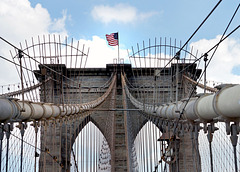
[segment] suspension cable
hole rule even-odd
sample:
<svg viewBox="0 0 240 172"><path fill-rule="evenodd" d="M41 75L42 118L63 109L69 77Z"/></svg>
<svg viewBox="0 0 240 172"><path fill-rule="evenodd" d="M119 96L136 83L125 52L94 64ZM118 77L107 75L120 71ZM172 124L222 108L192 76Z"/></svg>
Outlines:
<svg viewBox="0 0 240 172"><path fill-rule="evenodd" d="M172 57L170 61L165 65L163 69L161 69L159 73L161 73L161 71L167 67L176 57L180 56L180 53L181 51L189 42L198 31L206 21L211 15L222 1L223 0L219 0L218 2L207 16L198 27L189 38L180 49L174 56L175 57Z"/></svg>
<svg viewBox="0 0 240 172"><path fill-rule="evenodd" d="M223 38L216 44L206 52L198 58L192 63L188 65L179 72L181 73L186 70L186 69L190 67L197 62L201 60L204 56L204 55L209 53L214 49L217 47L225 40L229 37L231 36L229 35L231 35L240 28L240 25L237 26L237 27L233 29L230 33Z"/></svg>
<svg viewBox="0 0 240 172"><path fill-rule="evenodd" d="M5 129L3 125L0 125L1 130L2 130L7 133L11 135L17 139L30 146L31 147L36 148L38 150L47 154L52 158L53 158L53 157L50 152L44 150L40 148L39 148L32 144L17 136L11 132ZM58 163L59 165L61 164L57 161L54 162Z"/></svg>
<svg viewBox="0 0 240 172"><path fill-rule="evenodd" d="M44 64L42 64L38 61L26 53L24 52L22 52L23 54L30 58L34 61L40 64L44 67L53 72L56 73L56 74L61 76L61 75L68 80L73 81L71 82L79 83L66 76L61 74L61 73L58 72L52 69L46 65ZM1 37L0 38L2 40L14 48L18 50L20 50L20 49L5 39ZM86 65L86 60L85 62L85 67Z"/></svg>

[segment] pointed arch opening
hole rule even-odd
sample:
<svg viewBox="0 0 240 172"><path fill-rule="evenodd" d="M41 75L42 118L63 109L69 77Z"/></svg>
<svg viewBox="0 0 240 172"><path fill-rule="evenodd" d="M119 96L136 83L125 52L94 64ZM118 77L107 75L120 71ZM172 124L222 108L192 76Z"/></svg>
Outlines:
<svg viewBox="0 0 240 172"><path fill-rule="evenodd" d="M88 121L84 127L81 130L75 139L72 146L71 155L71 171L83 171L81 172L88 171L111 171L111 159L110 148L108 143L103 134L96 125L92 121Z"/></svg>

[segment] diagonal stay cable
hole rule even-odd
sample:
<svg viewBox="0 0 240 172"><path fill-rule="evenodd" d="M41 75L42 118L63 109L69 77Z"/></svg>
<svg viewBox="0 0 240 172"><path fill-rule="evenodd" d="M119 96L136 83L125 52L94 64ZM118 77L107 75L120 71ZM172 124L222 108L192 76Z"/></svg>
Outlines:
<svg viewBox="0 0 240 172"><path fill-rule="evenodd" d="M240 3L239 3L233 15L226 28L223 34L223 35L222 35L220 40L221 40L225 37L223 36L225 35L233 20L236 14L239 9L240 5ZM218 44L214 50L213 55L212 53L211 57L208 62L206 66L207 68L210 63L212 59L220 44ZM204 72L206 72L205 69Z"/></svg>
<svg viewBox="0 0 240 172"><path fill-rule="evenodd" d="M20 65L15 62L12 61L8 59L7 58L0 55L0 58L9 62L15 65L20 66ZM23 66L22 67L23 69L33 72L32 70L27 68ZM36 72L36 74L42 75L40 73Z"/></svg>
<svg viewBox="0 0 240 172"><path fill-rule="evenodd" d="M202 26L205 22L215 10L222 1L223 0L219 0L218 2L207 16L202 22L199 26L190 37L181 48L179 51L180 52L189 42L197 32Z"/></svg>
<svg viewBox="0 0 240 172"><path fill-rule="evenodd" d="M37 149L42 152L47 153L58 165L59 163L59 165L62 169L60 162L59 162L55 160L53 155L52 155L48 152L40 148L39 148L32 144L28 142L17 136L9 131L8 132L5 128L4 130L4 126L2 124L0 127L3 131L8 133L14 137L19 140L21 140L26 144L32 147Z"/></svg>
<svg viewBox="0 0 240 172"><path fill-rule="evenodd" d="M186 103L181 113L180 114L179 118L178 118L175 127L174 125L173 136L172 135L171 140L173 140L175 135L177 126L178 126L179 120L180 120L184 110L186 107L186 106L188 103L194 92L194 89L191 93L191 96L190 94L189 98ZM239 29L240 25L239 25L226 36L225 37L223 36L215 46L211 48L208 52L212 51L212 50L217 48L220 44L221 43L238 29ZM232 19L231 19L224 33L225 34L227 30L228 29L230 24L232 21ZM196 83L195 87L196 86L197 86L200 80ZM197 60L199 60L203 57L205 56L203 55L204 56L200 56L202 57ZM233 17L235 16L236 12L235 12ZM239 7L240 6L238 6L237 11ZM215 49L215 51L214 54L216 51Z"/></svg>
<svg viewBox="0 0 240 172"><path fill-rule="evenodd" d="M180 53L181 51L189 42L198 31L207 20L215 10L222 1L223 0L219 0L219 1L214 7L211 11L198 27L189 38L179 50L174 56L175 57L172 57L170 61L159 71L157 75L161 73L175 58L180 58Z"/></svg>
<svg viewBox="0 0 240 172"><path fill-rule="evenodd" d="M62 73L59 73L56 71L52 69L44 64L42 64L38 61L26 53L22 51L22 53L36 62L40 64L46 68L47 69L55 73L56 73L56 74L61 76L61 75L68 80L69 80L78 84L78 82L74 81L76 80L70 79L70 78L66 76L61 74ZM0 38L0 39L8 44L14 48L18 50L22 50L20 49L5 39L1 37Z"/></svg>
<svg viewBox="0 0 240 172"><path fill-rule="evenodd" d="M231 31L228 35L223 38L216 44L210 49L205 53L202 55L192 63L188 65L180 71L180 73L184 71L193 65L204 57L204 55L209 53L213 50L218 46L231 35L240 28L240 26L239 24L236 28Z"/></svg>
<svg viewBox="0 0 240 172"><path fill-rule="evenodd" d="M214 49L214 51L206 67L203 72L199 78L198 82L195 84L188 99L183 108L178 119L173 131L173 136L171 137L174 137L176 132L176 129L184 111L187 105L190 100L190 99L193 95L194 91L194 88L199 84L200 80L205 72L206 72L206 68L207 68L214 55L216 52L216 51L220 44L221 43L233 33L240 27L240 25L237 27L225 37L224 36L233 20L240 6L240 2L239 4L228 24L221 38L218 43L203 55L202 54L201 58L206 56L205 55Z"/></svg>

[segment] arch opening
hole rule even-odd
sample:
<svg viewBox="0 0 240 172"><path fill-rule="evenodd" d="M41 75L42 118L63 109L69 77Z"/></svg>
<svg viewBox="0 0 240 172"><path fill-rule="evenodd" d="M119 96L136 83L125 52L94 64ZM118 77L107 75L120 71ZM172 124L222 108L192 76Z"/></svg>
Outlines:
<svg viewBox="0 0 240 172"><path fill-rule="evenodd" d="M110 148L107 141L102 133L98 128L92 121L88 121L86 124L79 133L74 142L72 146L71 155L71 171L103 171L111 171L111 159Z"/></svg>
<svg viewBox="0 0 240 172"><path fill-rule="evenodd" d="M151 171L160 172L165 170L169 171L169 165L163 161L162 162L161 158L168 145L167 140L162 140L160 139L163 135L159 128L152 122L148 120L138 133L134 141L134 144L135 154L138 164L138 171Z"/></svg>

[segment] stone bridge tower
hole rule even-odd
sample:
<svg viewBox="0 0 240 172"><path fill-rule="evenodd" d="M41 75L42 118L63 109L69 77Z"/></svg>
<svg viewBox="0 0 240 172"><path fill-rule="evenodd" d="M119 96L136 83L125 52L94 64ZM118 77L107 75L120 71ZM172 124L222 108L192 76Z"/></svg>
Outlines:
<svg viewBox="0 0 240 172"><path fill-rule="evenodd" d="M48 67L53 69L62 74L58 76L42 66L39 66L40 70L35 73L39 81L48 80L42 85L40 95L42 101L60 104L66 103L71 104L89 102L97 98L107 90L104 86L97 94L95 89L105 84L116 73L117 81L106 101L96 108L103 111L97 111L87 112L80 118L71 117L73 120L67 120L63 118L55 119L59 122L50 121L43 121L41 129L41 149L52 152L53 158L40 154L40 171L70 171L70 160L71 148L78 134L89 121L93 122L96 126L103 134L107 141L110 148L111 156L111 170L114 172L131 171L133 164L132 151L133 142L138 133L147 121L150 120L163 132L161 126L162 124L158 118L150 118L146 115L139 113L126 96L121 83L121 73L125 74L129 81L137 88L141 89L141 85L152 82L157 76L161 76L161 94L158 98L163 100L162 104L171 101L175 101L176 85L178 86L179 99L187 96L187 91L191 85L183 82L183 84L176 83L176 79L173 75L176 71L176 67L173 63L171 67L162 70L159 74L160 69L150 68L132 68L130 64L109 64L104 68L96 68L74 69L68 68L64 65L48 65ZM181 149L183 143L186 150L191 150L191 139L189 134L189 137L184 136L184 143L180 136L179 149L179 155L177 161L170 166L171 172L175 169L177 164L181 165L183 160L182 156L186 156L188 168L191 172L193 168L192 159L192 152L188 151L182 152ZM134 96L138 98L148 97L148 103L154 103L154 88L150 86L147 91L143 93L142 97L136 94ZM201 71L195 69L197 66L193 66L187 71L189 76L195 74L199 75ZM61 164L62 168L54 164L53 159ZM179 67L180 68L187 64L181 64ZM67 80L64 75L72 79ZM42 73L41 77L36 73ZM143 75L136 75L141 72ZM78 84L73 81L80 81ZM181 80L183 76L178 76ZM47 79L46 76L52 76ZM70 83L65 85L62 83ZM52 140L54 136L56 139Z"/></svg>

